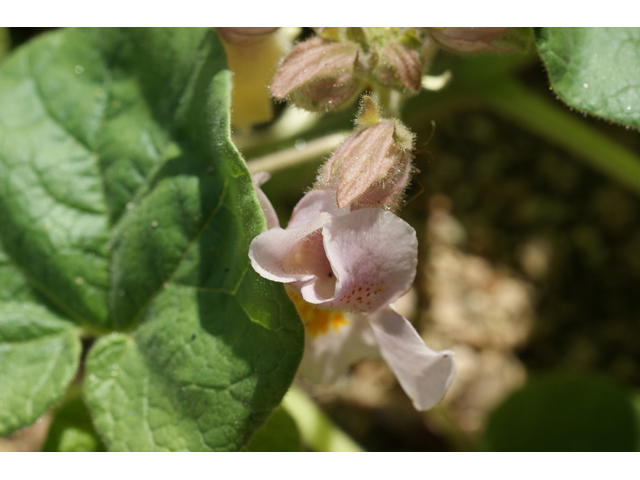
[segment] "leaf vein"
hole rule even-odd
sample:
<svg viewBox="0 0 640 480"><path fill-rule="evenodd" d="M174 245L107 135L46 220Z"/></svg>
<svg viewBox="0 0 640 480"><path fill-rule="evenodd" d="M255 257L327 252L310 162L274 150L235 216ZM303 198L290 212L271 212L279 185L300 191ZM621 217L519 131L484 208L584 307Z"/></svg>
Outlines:
<svg viewBox="0 0 640 480"><path fill-rule="evenodd" d="M131 329L135 328L146 312L149 306L155 298L164 288L164 283L173 283L173 278L187 256L189 251L193 245L200 237L206 229L222 206L226 196L228 187L228 180L225 179L220 197L217 204L213 208L200 229L192 238L189 242L180 258L176 263L174 268L163 284L151 295L145 304L134 318L131 324Z"/></svg>

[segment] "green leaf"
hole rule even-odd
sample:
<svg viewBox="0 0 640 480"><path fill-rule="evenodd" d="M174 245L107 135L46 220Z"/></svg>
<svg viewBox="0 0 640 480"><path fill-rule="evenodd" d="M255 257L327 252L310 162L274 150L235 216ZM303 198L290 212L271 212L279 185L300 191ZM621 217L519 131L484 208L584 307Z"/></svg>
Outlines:
<svg viewBox="0 0 640 480"><path fill-rule="evenodd" d="M24 47L19 48L0 65L0 110L3 114L0 124L0 227L4 249L34 286L72 317L84 324L107 325L108 256L108 233L107 200L104 189L99 151L104 130L103 121L109 100L106 88L107 75L98 50L91 48L93 35L88 30L71 30L42 36Z"/></svg>
<svg viewBox="0 0 640 480"><path fill-rule="evenodd" d="M100 452L106 450L105 446L94 429L89 411L81 398L76 398L55 411L55 416L50 426L47 438L42 448L42 451L53 452Z"/></svg>
<svg viewBox="0 0 640 480"><path fill-rule="evenodd" d="M78 367L81 348L75 325L61 319L41 307L31 304L8 303L0 302L0 386L0 437L36 421L45 411L62 398L66 389L75 376Z"/></svg>
<svg viewBox="0 0 640 480"><path fill-rule="evenodd" d="M246 451L255 452L290 452L302 450L302 440L294 419L290 415L284 407L277 407L273 412L266 422L254 435L249 443L245 448Z"/></svg>
<svg viewBox="0 0 640 480"><path fill-rule="evenodd" d="M291 381L300 358L300 329L285 318L293 318L289 300L276 294L271 298L263 294L273 290L273 285L257 276L253 271L247 271L236 293L216 292L172 284L155 300L142 324L133 335L115 334L102 338L91 351L87 363L86 397L92 410L97 427L106 438L112 450L169 450L173 451L234 450L241 448L279 402ZM285 314L282 323L266 323L277 321L281 311Z"/></svg>
<svg viewBox="0 0 640 480"><path fill-rule="evenodd" d="M263 280L250 268L247 254L249 243L265 226L246 167L229 139L230 72L226 68L222 48L212 30L122 30L106 32L103 48L119 50L122 44L132 49L122 63L131 69L157 122L171 140L163 164L152 172L146 185L141 188L112 234L112 287L109 306L113 323L122 327L141 326L128 337L120 336L98 344L88 363L88 373L95 375L96 389L89 381L87 395L96 423L113 449L174 450L231 450L240 448L281 400L294 375L302 350L302 329L296 313L280 287ZM128 402L119 403L120 392L108 390L127 382L127 371L136 371L128 388ZM151 434L131 439L127 437L131 411L139 431ZM122 366L117 377L113 377L113 364ZM111 360L113 354L124 356L121 362Z"/></svg>
<svg viewBox="0 0 640 480"><path fill-rule="evenodd" d="M37 289L73 319L91 331L118 330L98 340L87 357L85 398L97 429L110 450L234 450L241 449L279 403L291 383L303 351L303 328L282 287L262 279L249 267L248 246L265 224L246 165L230 140L229 122L231 78L222 47L213 29L69 29L44 35L14 53L0 68L0 227L6 253Z"/></svg>
<svg viewBox="0 0 640 480"><path fill-rule="evenodd" d="M558 96L569 105L580 110L618 122L640 128L640 28L541 28L537 34L537 42L540 53L548 71L551 83Z"/></svg>
<svg viewBox="0 0 640 480"><path fill-rule="evenodd" d="M26 278L18 269L0 247L0 302L4 302L13 301L17 302L26 301L33 302L36 298Z"/></svg>
<svg viewBox="0 0 640 480"><path fill-rule="evenodd" d="M495 451L636 451L639 438L639 427L631 394L610 379L593 376L573 374L556 374L531 380L524 388L516 392L493 412L488 421L483 440L486 448Z"/></svg>

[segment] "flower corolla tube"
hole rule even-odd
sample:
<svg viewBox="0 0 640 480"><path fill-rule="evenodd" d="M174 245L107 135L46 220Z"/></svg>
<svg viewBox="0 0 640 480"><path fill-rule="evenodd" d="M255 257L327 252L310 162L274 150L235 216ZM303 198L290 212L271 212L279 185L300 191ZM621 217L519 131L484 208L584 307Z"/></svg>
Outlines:
<svg viewBox="0 0 640 480"><path fill-rule="evenodd" d="M263 277L284 284L305 325L306 343L300 373L312 382L331 383L348 367L360 359L381 354L418 410L428 410L441 401L453 377L454 367L452 351L435 352L427 347L410 322L395 311L391 304L409 290L415 276L417 263L417 239L413 228L390 211L378 208L364 208L352 210L350 205L342 208L337 207L335 191L329 189L313 190L306 194L295 207L286 230L280 227L273 207L258 186L269 178L267 173L253 176L269 229L256 237L250 246L249 255L253 269Z"/></svg>

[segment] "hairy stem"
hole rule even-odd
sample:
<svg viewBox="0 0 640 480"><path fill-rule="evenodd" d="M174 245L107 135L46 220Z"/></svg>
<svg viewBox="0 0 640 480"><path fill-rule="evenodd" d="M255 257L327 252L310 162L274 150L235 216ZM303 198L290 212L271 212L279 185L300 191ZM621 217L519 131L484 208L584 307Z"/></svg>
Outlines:
<svg viewBox="0 0 640 480"><path fill-rule="evenodd" d="M302 146L298 146L280 151L247 161L248 168L251 173L255 173L263 171L273 172L327 155L339 146L351 132L341 131L327 136L312 140Z"/></svg>

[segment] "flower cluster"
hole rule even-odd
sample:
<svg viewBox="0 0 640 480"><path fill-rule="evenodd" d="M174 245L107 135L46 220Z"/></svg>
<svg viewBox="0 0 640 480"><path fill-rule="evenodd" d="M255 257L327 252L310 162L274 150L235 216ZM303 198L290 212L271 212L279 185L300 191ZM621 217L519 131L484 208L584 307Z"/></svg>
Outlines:
<svg viewBox="0 0 640 480"><path fill-rule="evenodd" d="M275 98L286 99L304 109L314 111L329 111L349 105L367 88L373 84L401 91L406 94L415 94L420 91L422 70L430 60L429 50L423 43L429 43L427 36L423 39L419 30L413 29L348 27L350 28L317 28L318 36L298 44L283 60L271 83L270 89Z"/></svg>
<svg viewBox="0 0 640 480"><path fill-rule="evenodd" d="M300 43L283 59L270 85L270 91L276 99L287 99L298 107L312 111L330 111L348 106L365 90L377 91L394 90L406 95L416 95L422 87L422 77L430 65L438 47L457 53L472 53L490 51L514 53L524 51L530 43L531 31L527 28L362 28L358 27L338 28L316 28L317 36Z"/></svg>
<svg viewBox="0 0 640 480"><path fill-rule="evenodd" d="M253 176L257 194L269 228L253 240L249 251L252 267L264 278L284 284L305 325L306 346L300 370L309 380L330 383L347 367L363 357L381 354L418 410L430 409L442 399L454 375L453 351L436 352L427 347L409 321L395 311L392 304L408 291L414 280L417 264L417 238L412 227L395 215L411 175L415 137L399 120L382 118L374 99L364 95L354 131L320 169L314 186L297 204L286 228L281 228L272 205L259 187L268 179L267 173ZM345 108L367 90L374 91L390 110L397 112L404 96L416 94L435 77L423 76L439 47L459 54L487 51L513 52L525 50L531 38L531 29L508 28L315 28L317 35L296 45L281 62L269 86L270 94L307 110L321 112ZM251 62L273 32L268 29L220 29L232 66L234 57L241 58L247 79L254 67ZM234 109L248 96L238 83L237 90L244 98L234 99ZM243 126L239 115L235 125ZM246 127L261 119L253 118Z"/></svg>
<svg viewBox="0 0 640 480"><path fill-rule="evenodd" d="M254 180L269 229L256 237L251 244L249 254L253 268L265 278L286 284L287 290L305 324L307 342L300 373L312 381L324 383L333 381L344 369L361 358L381 354L418 410L426 410L436 405L445 394L454 373L453 351L435 352L427 347L409 321L396 312L390 305L408 291L415 277L417 262L417 239L413 228L390 211L407 183L410 166L412 135L399 123L380 119L372 99L365 99L359 122L362 128L348 138L321 170L316 186L299 201L286 228L280 228L273 208L259 187L268 177L267 173L255 175Z"/></svg>

